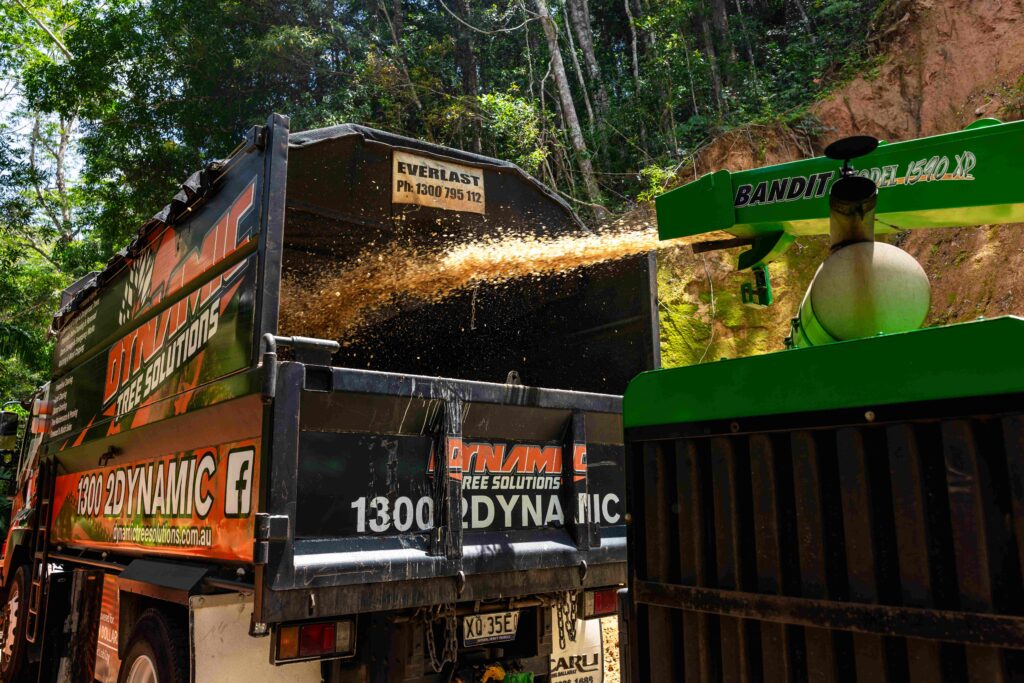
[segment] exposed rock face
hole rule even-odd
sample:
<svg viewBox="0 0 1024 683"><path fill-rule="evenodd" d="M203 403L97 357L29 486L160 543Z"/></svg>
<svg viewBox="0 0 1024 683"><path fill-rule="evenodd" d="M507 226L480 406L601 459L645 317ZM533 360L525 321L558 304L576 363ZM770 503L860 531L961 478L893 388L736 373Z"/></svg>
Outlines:
<svg viewBox="0 0 1024 683"><path fill-rule="evenodd" d="M876 34L873 42L886 56L877 68L866 65L867 71L815 107L815 112L839 137L861 132L892 141L902 140L957 130L981 116L999 116L998 90L1019 78L1024 71L1024 2L1017 0L919 0L896 3L896 17L889 13L890 22L884 34Z"/></svg>

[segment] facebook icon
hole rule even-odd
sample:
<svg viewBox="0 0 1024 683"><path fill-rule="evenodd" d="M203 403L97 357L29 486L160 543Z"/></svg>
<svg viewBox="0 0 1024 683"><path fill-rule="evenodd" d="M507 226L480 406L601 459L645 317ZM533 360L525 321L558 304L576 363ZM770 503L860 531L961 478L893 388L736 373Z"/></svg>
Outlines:
<svg viewBox="0 0 1024 683"><path fill-rule="evenodd" d="M225 489L225 516L231 517L246 516L251 513L252 493L252 485L255 462L255 450L250 448L231 451L228 455Z"/></svg>

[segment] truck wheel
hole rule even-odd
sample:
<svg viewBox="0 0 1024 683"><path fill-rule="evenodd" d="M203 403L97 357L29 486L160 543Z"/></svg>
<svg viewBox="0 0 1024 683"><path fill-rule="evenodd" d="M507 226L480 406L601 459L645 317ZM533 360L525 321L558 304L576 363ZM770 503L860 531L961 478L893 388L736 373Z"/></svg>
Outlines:
<svg viewBox="0 0 1024 683"><path fill-rule="evenodd" d="M9 579L4 600L2 620L2 647L0 647L0 681L7 683L22 680L22 677L32 678L29 672L25 639L25 626L28 596L28 577L29 569L27 565L22 564L15 569Z"/></svg>
<svg viewBox="0 0 1024 683"><path fill-rule="evenodd" d="M190 680L187 658L186 628L180 621L171 619L158 609L147 609L141 616L135 626L125 657L120 666L119 683L185 683Z"/></svg>

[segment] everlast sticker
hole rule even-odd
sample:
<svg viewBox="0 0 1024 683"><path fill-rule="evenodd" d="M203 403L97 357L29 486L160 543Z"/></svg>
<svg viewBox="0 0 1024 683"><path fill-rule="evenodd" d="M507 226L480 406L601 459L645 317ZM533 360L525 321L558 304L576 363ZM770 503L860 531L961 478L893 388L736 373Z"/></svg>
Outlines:
<svg viewBox="0 0 1024 683"><path fill-rule="evenodd" d="M485 196L484 173L481 169L395 150L393 156L392 202L396 204L412 204L455 211L485 214Z"/></svg>

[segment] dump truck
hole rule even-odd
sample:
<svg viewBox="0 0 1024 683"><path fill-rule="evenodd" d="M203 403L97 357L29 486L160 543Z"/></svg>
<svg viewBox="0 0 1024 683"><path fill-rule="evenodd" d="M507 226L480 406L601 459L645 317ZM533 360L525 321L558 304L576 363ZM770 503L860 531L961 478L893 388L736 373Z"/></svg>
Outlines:
<svg viewBox="0 0 1024 683"><path fill-rule="evenodd" d="M342 340L318 338L316 329L278 329L287 309L323 312L372 283L350 281L325 294L315 279L402 248L420 253L507 233L549 238L587 231L564 201L513 164L354 125L291 133L288 118L276 115L249 131L235 152L188 178L174 197L106 267L69 287L55 316L52 378L26 404L27 420L5 411L0 428L17 461L11 526L3 550L2 681L601 681L600 628L590 618L615 612L614 591L625 582L624 454L620 395L632 375L657 365L652 259L640 256L555 275L474 286L431 301L396 295ZM297 295L282 296L282 278L299 283Z"/></svg>
<svg viewBox="0 0 1024 683"><path fill-rule="evenodd" d="M918 263L898 247L902 230L1024 222L1024 188L1015 180L1024 147L1024 124L982 120L957 132L887 145L865 135L834 142L822 157L734 173L720 170L656 199L660 237L707 236L695 249L742 248L737 265L755 271L741 295L753 307L772 303L770 263L798 238L828 235L830 248L794 316L784 351L643 373L629 385L624 400L629 512L629 585L622 595L629 681L1011 681L1024 677L1024 372L1021 364L1024 318L1007 317L922 328L930 305L928 278Z"/></svg>

